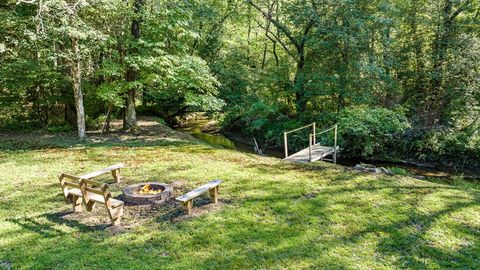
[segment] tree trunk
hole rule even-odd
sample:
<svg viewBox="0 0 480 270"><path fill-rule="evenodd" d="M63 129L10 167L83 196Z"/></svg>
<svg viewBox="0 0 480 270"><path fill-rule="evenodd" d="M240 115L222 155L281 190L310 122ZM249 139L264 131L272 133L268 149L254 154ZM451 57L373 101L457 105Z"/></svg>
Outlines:
<svg viewBox="0 0 480 270"><path fill-rule="evenodd" d="M274 55L276 67L280 66L279 65L279 58L277 54L276 47L276 42L273 42L272 51L273 55Z"/></svg>
<svg viewBox="0 0 480 270"><path fill-rule="evenodd" d="M426 103L430 103L429 114L429 125L433 125L435 121L439 116L440 112L439 113L440 107L438 106L441 100L443 84L444 66L446 61L447 55L447 51L449 44L451 28L451 24L450 15L452 12L452 8L453 4L451 0L444 0L444 7L442 17L442 26L434 42L434 55L433 72L431 84L431 90L430 94L433 101Z"/></svg>
<svg viewBox="0 0 480 270"><path fill-rule="evenodd" d="M71 62L71 67L70 67L72 87L74 92L75 103L77 119L77 125L78 135L80 139L86 139L85 128L85 115L83 101L83 95L81 83L81 67L80 54L78 40L76 37L71 37L72 46L74 53L74 58Z"/></svg>
<svg viewBox="0 0 480 270"><path fill-rule="evenodd" d="M113 107L114 106L110 103L108 106L107 115L106 114L106 119L102 128L101 134L102 133L103 135L103 132L109 132L110 130L111 115Z"/></svg>
<svg viewBox="0 0 480 270"><path fill-rule="evenodd" d="M394 87L392 85L392 73L390 68L392 61L391 57L390 40L391 36L390 34L391 30L389 25L385 30L384 36L383 41L384 39L383 46L383 55L382 53L383 61L383 65L387 79L385 83L385 94L383 102L383 106L386 108L391 108L395 101Z"/></svg>
<svg viewBox="0 0 480 270"><path fill-rule="evenodd" d="M265 32L265 36L267 37L264 43L264 46L262 58L262 62L261 69L263 70L265 68L266 60L267 51L268 43L268 34L270 25L270 21L268 20L266 20Z"/></svg>
<svg viewBox="0 0 480 270"><path fill-rule="evenodd" d="M137 124L135 106L135 97L136 93L135 89L133 89L128 92L126 100L126 104L124 116L124 121L123 123L124 129L129 129L136 126Z"/></svg>
<svg viewBox="0 0 480 270"><path fill-rule="evenodd" d="M296 67L296 71L294 79L294 87L296 102L296 108L297 114L299 113L303 113L306 109L307 100L306 100L304 96L305 88L305 81L304 70L305 58L303 49L302 49L297 52L299 56Z"/></svg>
<svg viewBox="0 0 480 270"><path fill-rule="evenodd" d="M129 90L126 99L126 104L124 110L124 115L123 128L127 130L137 126L137 121L135 107L136 88L134 87ZM134 10L135 16L132 22L131 29L131 34L134 40L138 40L141 35L140 29L141 21L140 14L145 0L135 0L134 5ZM138 76L138 71L131 66L127 66L126 79L129 82L133 82L137 80ZM130 50L131 53L136 53L137 49L132 47Z"/></svg>
<svg viewBox="0 0 480 270"><path fill-rule="evenodd" d="M424 43L423 39L419 33L418 18L418 2L414 0L413 5L413 10L410 16L412 18L411 27L411 34L413 38L413 43L415 55L415 78L414 87L408 91L406 97L409 98L413 98L417 102L423 99L418 97L425 94L426 90L425 79L425 73L424 54L422 50ZM417 108L421 108L421 104L419 104Z"/></svg>

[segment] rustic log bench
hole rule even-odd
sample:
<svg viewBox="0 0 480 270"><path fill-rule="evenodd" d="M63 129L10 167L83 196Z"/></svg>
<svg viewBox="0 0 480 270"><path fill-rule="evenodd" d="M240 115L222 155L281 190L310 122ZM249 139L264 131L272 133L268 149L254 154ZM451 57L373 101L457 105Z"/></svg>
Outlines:
<svg viewBox="0 0 480 270"><path fill-rule="evenodd" d="M92 211L96 203L101 203L105 205L110 219L111 219L112 225L120 225L122 214L123 216L123 207L124 203L123 201L112 198L107 184L103 183L64 173L59 176L60 183L67 203L72 203L74 212L82 212L81 203L83 202L87 211Z"/></svg>
<svg viewBox="0 0 480 270"><path fill-rule="evenodd" d="M120 169L124 167L126 165L122 163L118 163L118 164L113 165L100 170L85 174L80 176L80 178L85 179L91 179L100 175L111 172L114 179L116 183L119 183L121 181L120 174Z"/></svg>
<svg viewBox="0 0 480 270"><path fill-rule="evenodd" d="M212 181L195 189L181 196L176 198L176 200L182 202L184 207L188 214L189 215L191 214L193 203L193 199L199 196L208 191L210 196L210 197L215 204L218 203L218 193L219 185L223 182L220 180L214 180Z"/></svg>

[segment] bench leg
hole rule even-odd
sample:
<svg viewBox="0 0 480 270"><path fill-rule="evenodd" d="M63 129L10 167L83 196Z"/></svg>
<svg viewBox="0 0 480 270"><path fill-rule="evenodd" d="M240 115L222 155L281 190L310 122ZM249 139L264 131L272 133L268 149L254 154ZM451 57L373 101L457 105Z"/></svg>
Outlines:
<svg viewBox="0 0 480 270"><path fill-rule="evenodd" d="M190 215L192 210L193 202L193 200L188 200L190 201L183 202L184 209L186 210L188 215Z"/></svg>
<svg viewBox="0 0 480 270"><path fill-rule="evenodd" d="M72 203L73 202L73 198L71 197L74 197L70 194L68 194L64 197L65 199L65 203L68 204Z"/></svg>
<svg viewBox="0 0 480 270"><path fill-rule="evenodd" d="M120 183L121 182L120 171L118 168L117 170L113 170L112 173L112 175L116 183Z"/></svg>
<svg viewBox="0 0 480 270"><path fill-rule="evenodd" d="M75 213L82 212L82 208L81 206L82 202L82 198L81 197L73 196L72 195L72 200L73 212Z"/></svg>
<svg viewBox="0 0 480 270"><path fill-rule="evenodd" d="M117 226L121 225L121 220L122 216L118 216L118 217L112 219L112 224L113 226Z"/></svg>
<svg viewBox="0 0 480 270"><path fill-rule="evenodd" d="M115 208L110 208L107 206L106 208L111 219L112 225L115 226L119 226L121 223L121 219L123 215L123 206L122 206Z"/></svg>
<svg viewBox="0 0 480 270"><path fill-rule="evenodd" d="M211 200L216 204L218 203L218 186L215 187L210 189L209 188L209 192Z"/></svg>
<svg viewBox="0 0 480 270"><path fill-rule="evenodd" d="M89 200L87 204L86 202L86 210L90 212L91 211L93 210L95 206L95 202L91 200L90 201Z"/></svg>

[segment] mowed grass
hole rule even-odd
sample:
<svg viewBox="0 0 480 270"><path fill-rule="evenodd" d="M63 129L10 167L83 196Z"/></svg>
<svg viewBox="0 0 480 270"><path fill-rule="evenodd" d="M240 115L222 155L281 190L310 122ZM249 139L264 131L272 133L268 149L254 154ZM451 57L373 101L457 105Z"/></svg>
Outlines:
<svg viewBox="0 0 480 270"><path fill-rule="evenodd" d="M480 269L480 191L477 184L459 181L442 183L397 176L393 177L359 174L338 166L321 162L309 165L290 164L281 160L210 147L192 140L154 136L148 141L141 139L111 140L79 144L67 137L58 139L32 136L33 141L4 135L1 140L0 161L0 267L17 269L286 269L326 268L331 269L390 269L401 268L424 269L452 268L461 269ZM113 195L118 196L126 185L151 180L168 183L175 182L179 186L178 193L185 192L213 179L222 179L219 205L208 204L208 200L200 200L192 216L185 216L179 206L172 204L165 206L126 206L122 230L109 226L106 211L101 207L90 213L72 214L70 205L65 204L56 176L63 171L77 174L98 169L117 162L125 162L127 166L122 172L124 179L122 183L110 185ZM110 177L104 176L100 180L111 181Z"/></svg>

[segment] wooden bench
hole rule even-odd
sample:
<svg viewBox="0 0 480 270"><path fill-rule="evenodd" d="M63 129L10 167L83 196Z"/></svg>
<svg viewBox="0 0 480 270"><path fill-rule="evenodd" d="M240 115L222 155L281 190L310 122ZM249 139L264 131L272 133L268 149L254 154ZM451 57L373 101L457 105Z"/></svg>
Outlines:
<svg viewBox="0 0 480 270"><path fill-rule="evenodd" d="M114 179L116 183L119 183L121 181L120 174L120 169L126 166L124 165L126 164L120 163L113 165L100 170L85 174L80 176L80 178L85 179L91 179L95 177L99 176L103 174L111 172Z"/></svg>
<svg viewBox="0 0 480 270"><path fill-rule="evenodd" d="M123 201L112 198L107 184L88 179L64 173L59 176L60 183L67 203L72 203L74 213L83 211L81 205L83 200L83 202L87 211L92 211L96 203L100 203L105 205L110 219L111 219L112 225L120 225L123 212L123 207L124 203Z"/></svg>
<svg viewBox="0 0 480 270"><path fill-rule="evenodd" d="M176 198L176 200L182 202L184 207L188 214L190 216L193 204L193 199L199 196L208 191L210 196L210 197L215 204L218 203L218 193L219 185L223 182L220 180L214 180L212 181L195 189L181 196Z"/></svg>

